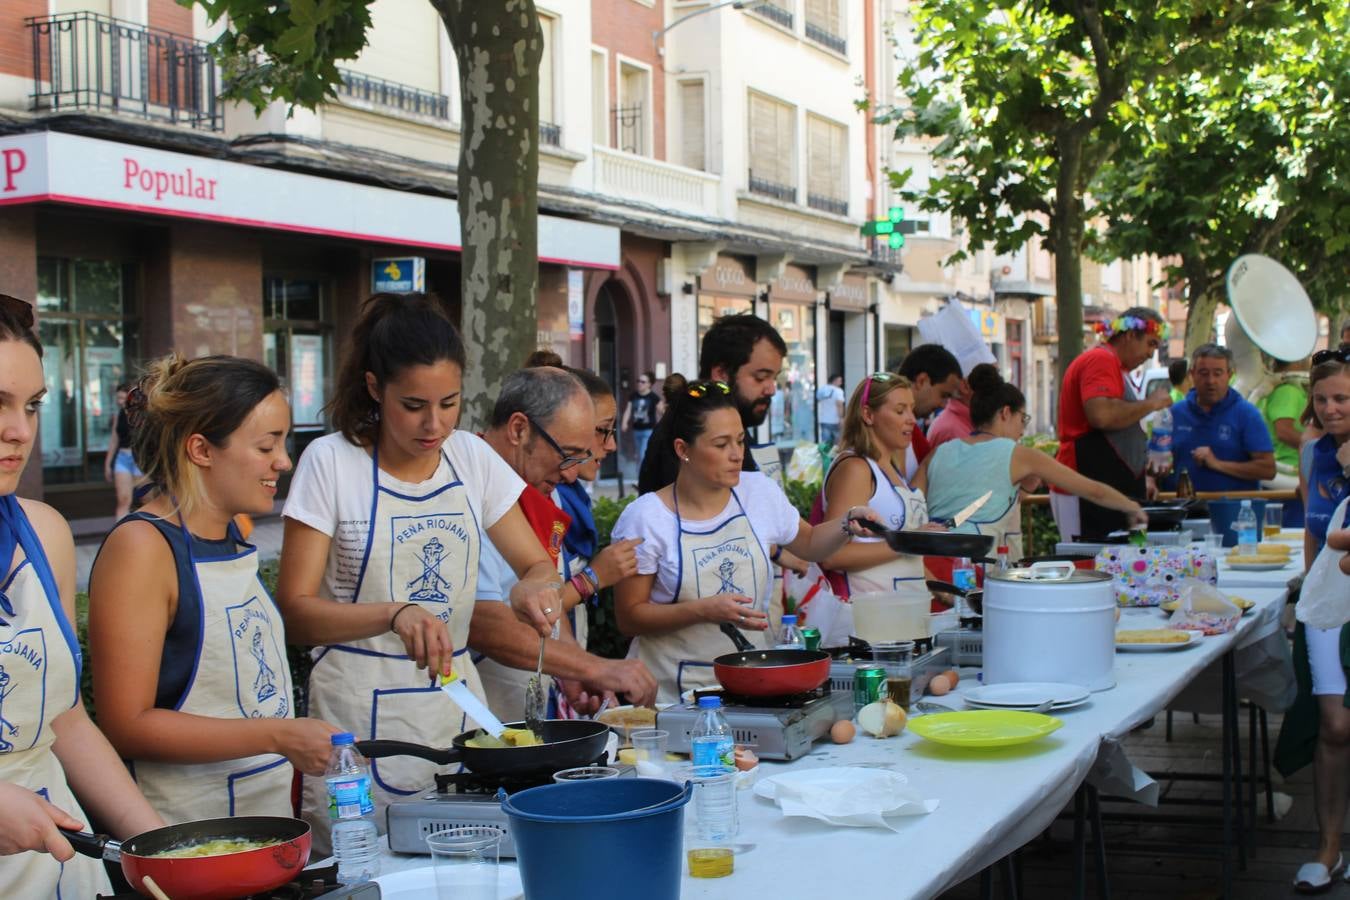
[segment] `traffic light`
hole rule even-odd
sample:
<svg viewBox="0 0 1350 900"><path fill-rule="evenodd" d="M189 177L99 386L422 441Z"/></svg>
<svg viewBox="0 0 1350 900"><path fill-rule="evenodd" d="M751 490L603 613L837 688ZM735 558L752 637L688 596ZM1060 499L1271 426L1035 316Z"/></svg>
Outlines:
<svg viewBox="0 0 1350 900"><path fill-rule="evenodd" d="M865 222L861 227L861 231L864 236L877 237L886 237L888 245L892 248L898 248L904 245L904 236L896 227L904 218L904 209L898 206L889 207L887 218Z"/></svg>

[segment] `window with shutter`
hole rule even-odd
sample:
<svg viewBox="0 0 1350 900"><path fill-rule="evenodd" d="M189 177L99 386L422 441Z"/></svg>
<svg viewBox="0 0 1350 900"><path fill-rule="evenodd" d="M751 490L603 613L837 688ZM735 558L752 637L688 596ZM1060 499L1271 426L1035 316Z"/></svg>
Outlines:
<svg viewBox="0 0 1350 900"><path fill-rule="evenodd" d="M843 16L842 0L805 0L805 36L810 40L841 54L847 54Z"/></svg>
<svg viewBox="0 0 1350 900"><path fill-rule="evenodd" d="M844 126L816 116L807 116L807 202L810 207L839 215L847 215L846 159L847 130Z"/></svg>
<svg viewBox="0 0 1350 900"><path fill-rule="evenodd" d="M749 96L749 190L792 203L797 202L795 144L795 108L752 92Z"/></svg>
<svg viewBox="0 0 1350 900"><path fill-rule="evenodd" d="M543 47L539 67L539 106L540 140L544 145L560 146L560 127L557 123L559 118L555 106L555 93L554 84L555 78L554 45L556 41L556 18L540 13L539 18L543 40Z"/></svg>
<svg viewBox="0 0 1350 900"><path fill-rule="evenodd" d="M681 163L686 167L706 171L705 83L701 81L684 81L680 83L681 147Z"/></svg>

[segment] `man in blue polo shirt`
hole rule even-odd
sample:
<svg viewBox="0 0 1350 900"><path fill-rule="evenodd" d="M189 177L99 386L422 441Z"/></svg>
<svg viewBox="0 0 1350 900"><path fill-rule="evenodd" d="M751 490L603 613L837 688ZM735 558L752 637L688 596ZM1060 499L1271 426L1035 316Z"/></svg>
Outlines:
<svg viewBox="0 0 1350 900"><path fill-rule="evenodd" d="M1258 490L1260 481L1275 477L1275 463L1272 442L1261 413L1229 385L1232 372L1232 352L1212 342L1194 350L1190 369L1194 386L1184 399L1171 407L1173 419L1173 452L1176 467L1187 466L1195 490L1216 492Z"/></svg>

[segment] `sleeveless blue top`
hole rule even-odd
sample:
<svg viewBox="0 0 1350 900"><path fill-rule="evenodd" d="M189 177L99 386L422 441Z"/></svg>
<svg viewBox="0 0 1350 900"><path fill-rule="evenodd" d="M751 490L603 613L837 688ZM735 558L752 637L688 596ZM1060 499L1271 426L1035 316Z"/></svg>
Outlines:
<svg viewBox="0 0 1350 900"><path fill-rule="evenodd" d="M1305 527L1313 536L1319 549L1325 544L1330 518L1335 509L1350 491L1350 479L1346 478L1336 457L1337 447L1332 435L1325 435L1313 444L1311 472L1307 480L1308 494L1306 502Z"/></svg>

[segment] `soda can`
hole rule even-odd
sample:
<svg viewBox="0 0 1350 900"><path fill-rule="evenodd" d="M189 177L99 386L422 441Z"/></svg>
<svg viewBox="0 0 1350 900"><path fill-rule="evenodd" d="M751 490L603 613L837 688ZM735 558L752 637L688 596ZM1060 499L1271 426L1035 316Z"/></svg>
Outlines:
<svg viewBox="0 0 1350 900"><path fill-rule="evenodd" d="M867 705L887 697L887 674L884 666L876 664L866 664L858 666L855 671L853 681L853 693L855 713Z"/></svg>
<svg viewBox="0 0 1350 900"><path fill-rule="evenodd" d="M810 627L805 627L799 630L806 650L818 650L821 642L821 635L818 628Z"/></svg>

